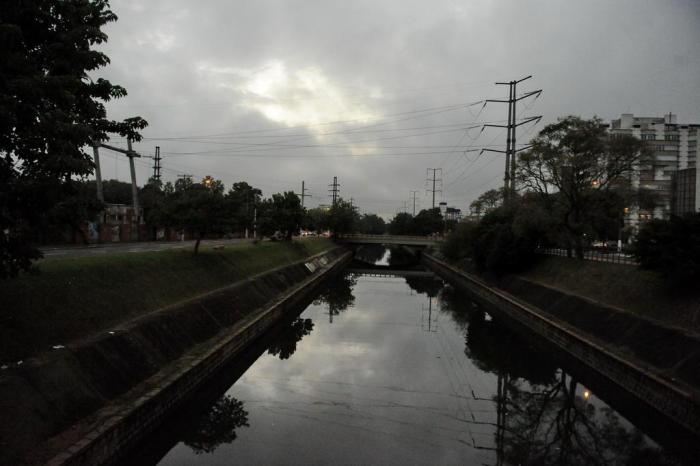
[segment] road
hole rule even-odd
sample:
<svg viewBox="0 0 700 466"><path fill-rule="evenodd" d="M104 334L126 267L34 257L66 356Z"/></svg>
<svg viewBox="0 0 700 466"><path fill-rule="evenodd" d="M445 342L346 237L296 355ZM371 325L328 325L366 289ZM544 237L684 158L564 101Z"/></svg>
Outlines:
<svg viewBox="0 0 700 466"><path fill-rule="evenodd" d="M122 243L96 244L85 246L64 246L40 248L46 259L93 256L115 254L141 252L158 251L171 249L194 248L194 240L167 242L162 241L154 242ZM201 246L215 246L235 244L252 240L251 239L238 239L203 240Z"/></svg>

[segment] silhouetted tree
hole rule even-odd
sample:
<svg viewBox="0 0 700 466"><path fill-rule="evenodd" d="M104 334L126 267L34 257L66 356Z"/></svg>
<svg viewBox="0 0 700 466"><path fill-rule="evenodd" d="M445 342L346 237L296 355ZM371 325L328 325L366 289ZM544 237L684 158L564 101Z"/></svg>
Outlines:
<svg viewBox="0 0 700 466"><path fill-rule="evenodd" d="M355 232L358 225L359 219L359 215L356 207L341 198L336 201L335 205L331 206L325 217L323 226L329 230L335 235Z"/></svg>
<svg viewBox="0 0 700 466"><path fill-rule="evenodd" d="M168 225L180 229L184 229L193 233L196 240L193 253L197 254L201 240L211 233L221 233L225 224L225 219L222 215L224 199L223 194L223 186L217 184L212 187L208 187L201 183L194 183L179 179L175 186L175 191L170 195L166 197L164 212L164 219Z"/></svg>
<svg viewBox="0 0 700 466"><path fill-rule="evenodd" d="M221 444L233 442L236 438L236 429L249 426L248 421L248 413L244 408L243 403L230 395L226 395L221 398L200 418L196 420L191 431L184 436L183 442L193 450L195 454L210 453L216 450Z"/></svg>
<svg viewBox="0 0 700 466"><path fill-rule="evenodd" d="M326 304L328 308L330 316L337 315L350 307L354 304L355 298L352 291L357 282L356 277L350 274L345 274L334 277L323 291L318 296L314 302L315 305Z"/></svg>
<svg viewBox="0 0 700 466"><path fill-rule="evenodd" d="M387 228L385 222L382 218L375 214L363 214L359 219L357 226L357 231L361 233L370 234L380 235L385 233Z"/></svg>
<svg viewBox="0 0 700 466"><path fill-rule="evenodd" d="M111 132L139 141L139 130L146 126L146 121L138 117L119 122L106 119L105 101L126 96L126 90L101 78L93 79L95 71L109 63L108 57L93 47L106 41L107 35L100 28L117 19L105 0L78 0L65 2L42 0L29 2L3 2L0 20L0 125L0 278L14 276L22 270L27 270L40 253L30 242L30 231L52 207L75 193L69 180L86 177L94 171L90 148L92 141L105 141Z"/></svg>
<svg viewBox="0 0 700 466"><path fill-rule="evenodd" d="M657 272L671 284L681 287L695 287L700 276L700 214L695 214L682 217L672 217L668 220L654 220L641 227L634 246L634 253L643 268Z"/></svg>
<svg viewBox="0 0 700 466"><path fill-rule="evenodd" d="M296 350L297 344L305 336L310 334L313 329L314 325L311 319L305 319L297 318L282 332L268 348L268 352L273 355L277 356L282 360L287 359L293 355Z"/></svg>
<svg viewBox="0 0 700 466"><path fill-rule="evenodd" d="M520 186L550 200L554 205L553 212L558 213L558 224L575 248L578 257L583 258L584 235L590 227L590 217L599 213L600 193L618 189L626 190L631 182L631 174L639 166L646 166L650 161L649 153L644 142L629 135L608 136L600 119L584 120L578 117L570 116L545 127L532 142L532 148L519 156L516 175ZM618 219L617 214L612 217Z"/></svg>
<svg viewBox="0 0 700 466"><path fill-rule="evenodd" d="M284 235L285 239L291 240L294 235L299 233L304 214L299 197L293 191L289 191L282 194L273 194L271 198L262 201L258 215L258 219L259 228L262 234L270 236L274 234L278 231Z"/></svg>

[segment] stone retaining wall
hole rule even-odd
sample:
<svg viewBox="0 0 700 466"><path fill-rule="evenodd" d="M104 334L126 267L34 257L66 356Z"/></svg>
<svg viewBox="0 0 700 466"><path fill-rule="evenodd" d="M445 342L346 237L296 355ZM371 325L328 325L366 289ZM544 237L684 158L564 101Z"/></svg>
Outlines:
<svg viewBox="0 0 700 466"><path fill-rule="evenodd" d="M474 296L488 306L491 311L503 320L518 327L535 333L550 342L579 362L614 384L620 387L641 403L652 408L667 419L700 438L700 405L694 391L680 383L676 384L663 379L655 368L622 357L578 329L513 296L474 276L449 265L431 256L423 254L424 262L426 266L454 285L467 290Z"/></svg>
<svg viewBox="0 0 700 466"><path fill-rule="evenodd" d="M326 278L350 260L351 253L338 248L297 263L269 271L180 304L146 315L91 340L57 351L46 359L33 361L0 376L0 418L15 421L0 423L0 464L102 464L124 451L157 426L163 417L201 385L225 363L297 304L317 291Z"/></svg>

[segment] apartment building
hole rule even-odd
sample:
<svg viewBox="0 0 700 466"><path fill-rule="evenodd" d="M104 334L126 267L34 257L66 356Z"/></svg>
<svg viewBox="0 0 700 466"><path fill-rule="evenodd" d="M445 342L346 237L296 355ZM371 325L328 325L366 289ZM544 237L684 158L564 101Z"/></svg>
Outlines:
<svg viewBox="0 0 700 466"><path fill-rule="evenodd" d="M677 123L676 114L669 113L663 117L638 117L631 114L622 114L619 119L612 120L608 128L610 135L627 134L648 142L653 155L653 165L639 167L633 174L632 183L633 187L643 187L654 191L658 198L658 205L652 210L645 210L634 207L630 209L626 220L627 224L636 227L639 223L656 218L668 218L674 210L674 186L679 186L673 180L680 170L698 171L698 135L700 124ZM693 190L695 211L700 207L700 185ZM687 174L684 174L684 187L687 193ZM700 176L694 176L694 181L700 184Z"/></svg>

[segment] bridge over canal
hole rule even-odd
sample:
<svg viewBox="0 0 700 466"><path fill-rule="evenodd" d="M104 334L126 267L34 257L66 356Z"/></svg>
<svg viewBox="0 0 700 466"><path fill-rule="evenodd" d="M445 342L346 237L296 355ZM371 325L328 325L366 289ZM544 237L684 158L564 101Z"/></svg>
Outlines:
<svg viewBox="0 0 700 466"><path fill-rule="evenodd" d="M443 239L442 237L428 236L389 235L349 234L338 236L339 241L348 244L378 244L385 245L408 246L426 247L441 243Z"/></svg>

